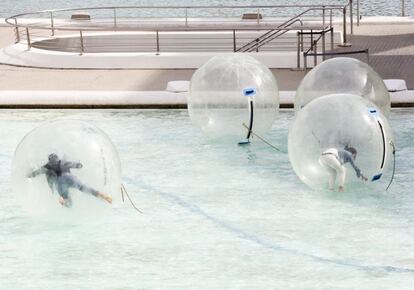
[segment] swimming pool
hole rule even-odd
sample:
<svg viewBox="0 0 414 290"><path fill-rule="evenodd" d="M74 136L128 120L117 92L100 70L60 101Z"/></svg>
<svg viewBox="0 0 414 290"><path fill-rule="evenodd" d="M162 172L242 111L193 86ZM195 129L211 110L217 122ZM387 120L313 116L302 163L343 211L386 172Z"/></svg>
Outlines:
<svg viewBox="0 0 414 290"><path fill-rule="evenodd" d="M0 283L3 289L301 289L305 288L346 289L409 289L414 281L414 233L413 156L414 144L412 137L414 126L412 109L392 110L390 118L397 142L397 169L394 183L388 192L329 193L312 191L302 184L291 169L287 154L278 152L258 141L246 147L208 142L192 124L186 110L69 110L0 110L1 145L0 162ZM58 118L67 118L84 120L95 124L109 135L118 149L123 166L124 183L137 205L145 214L138 214L128 204L116 206L107 218L82 224L65 224L41 222L26 216L19 206L11 191L10 178L11 161L15 147L24 135L43 121ZM294 111L282 111L267 139L286 152L288 128Z"/></svg>

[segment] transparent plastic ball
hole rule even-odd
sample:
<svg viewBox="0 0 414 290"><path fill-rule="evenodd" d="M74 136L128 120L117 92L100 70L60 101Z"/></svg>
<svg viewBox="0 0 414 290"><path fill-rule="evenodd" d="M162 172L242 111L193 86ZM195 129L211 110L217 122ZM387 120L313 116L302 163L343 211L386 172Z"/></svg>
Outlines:
<svg viewBox="0 0 414 290"><path fill-rule="evenodd" d="M254 58L246 54L235 53L230 55L218 56L212 58L195 72L191 80L190 91L188 99L188 109L192 122L207 136L213 139L225 139L237 141L247 137L249 131L246 127L250 128L258 134L264 134L270 130L278 114L279 108L279 95L277 82L272 73L268 68Z"/></svg>
<svg viewBox="0 0 414 290"><path fill-rule="evenodd" d="M301 82L296 92L294 107L296 112L315 99L322 96L332 94L351 94L359 96L372 102L380 109L385 116L389 116L391 102L389 93L381 77L367 64L354 58L339 57L331 59L325 61L313 68L304 78Z"/></svg>
<svg viewBox="0 0 414 290"><path fill-rule="evenodd" d="M362 99L358 96L346 94L335 94L321 97L311 102L297 113L296 117L289 130L288 143L289 159L296 174L305 184L315 189L338 189L345 171L345 188L361 188L376 184L380 184L385 180L384 173L389 172L393 151L394 141L392 132L387 119L375 105L368 101ZM352 147L357 151L356 158L344 163L345 155L353 156L343 151L351 151L348 147ZM329 184L330 178L334 178L335 184ZM328 165L325 161L333 162ZM367 181L362 180L365 176ZM356 168L352 167L353 162Z"/></svg>
<svg viewBox="0 0 414 290"><path fill-rule="evenodd" d="M25 136L15 150L12 166L12 188L23 208L32 216L41 217L62 221L89 220L94 220L95 217L105 215L111 208L111 199L119 195L121 187L121 167L118 153L108 136L102 131L96 127L83 121L67 120L58 120L45 123L34 129Z"/></svg>

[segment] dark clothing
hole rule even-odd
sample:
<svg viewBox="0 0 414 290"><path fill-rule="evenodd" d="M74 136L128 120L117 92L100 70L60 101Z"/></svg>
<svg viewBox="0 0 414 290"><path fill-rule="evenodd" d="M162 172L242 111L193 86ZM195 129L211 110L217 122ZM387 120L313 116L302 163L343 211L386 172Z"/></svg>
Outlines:
<svg viewBox="0 0 414 290"><path fill-rule="evenodd" d="M77 168L82 166L81 163L74 163L60 160L57 162L49 162L43 166L47 171L47 172L52 174L56 176L60 176L65 173L70 173L70 169L73 168Z"/></svg>
<svg viewBox="0 0 414 290"><path fill-rule="evenodd" d="M82 182L73 175L67 173L62 175L57 178L57 190L59 194L62 198L67 199L69 195L69 189L71 188L75 188L82 192L88 193L93 195L96 196L98 195L98 191L81 183Z"/></svg>
<svg viewBox="0 0 414 290"><path fill-rule="evenodd" d="M338 152L339 162L340 160L341 164L350 163L351 165L354 169L358 178L360 177L361 173L360 174L360 169L354 164L353 160L352 153L344 149L339 149Z"/></svg>
<svg viewBox="0 0 414 290"><path fill-rule="evenodd" d="M81 168L83 164L79 163L68 162L63 160L59 160L54 162L50 161L39 169L33 172L30 176L34 177L41 174L45 174L50 188L54 191L56 190L61 197L66 200L70 201L69 192L69 188L75 188L83 192L98 196L98 191L92 188L85 185L75 176L71 174L70 169L73 168Z"/></svg>

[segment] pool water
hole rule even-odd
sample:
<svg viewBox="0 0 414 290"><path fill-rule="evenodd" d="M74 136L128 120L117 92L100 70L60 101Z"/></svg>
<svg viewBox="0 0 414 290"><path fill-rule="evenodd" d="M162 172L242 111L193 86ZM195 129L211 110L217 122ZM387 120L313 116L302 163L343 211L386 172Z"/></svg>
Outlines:
<svg viewBox="0 0 414 290"><path fill-rule="evenodd" d="M392 110L390 119L397 143L396 173L394 182L388 192L367 189L359 192L334 193L313 191L301 183L292 170L286 153L288 128L293 116L293 111L282 111L271 132L264 137L283 151L279 152L257 140L247 147L207 141L192 124L186 110L93 110L0 110L0 149L0 289L411 289L414 279L414 234L413 155L414 145L412 134L414 128L413 109ZM143 214L134 211L129 203L116 203L110 215L103 219L94 220L93 212L89 221L63 224L52 220L48 221L33 219L22 211L11 190L10 171L14 149L27 132L46 120L60 118L78 119L90 122L105 131L111 138L118 149L123 167L123 181L130 195Z"/></svg>

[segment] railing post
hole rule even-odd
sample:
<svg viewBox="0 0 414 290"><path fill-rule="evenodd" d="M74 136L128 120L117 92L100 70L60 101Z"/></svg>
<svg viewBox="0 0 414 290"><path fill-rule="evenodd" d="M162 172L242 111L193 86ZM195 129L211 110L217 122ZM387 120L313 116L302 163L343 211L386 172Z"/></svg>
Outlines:
<svg viewBox="0 0 414 290"><path fill-rule="evenodd" d="M297 43L298 41L297 50L297 68L299 71L300 67L300 54L301 48L300 50L301 46L300 37L300 33L298 30L297 35Z"/></svg>
<svg viewBox="0 0 414 290"><path fill-rule="evenodd" d="M317 41L315 40L313 44L314 48L313 52L314 54L314 67L318 66L317 65Z"/></svg>
<svg viewBox="0 0 414 290"><path fill-rule="evenodd" d="M29 29L30 28L26 27L26 34L28 49L32 48L31 47L31 41L30 36Z"/></svg>
<svg viewBox="0 0 414 290"><path fill-rule="evenodd" d="M401 16L403 16L404 18L405 14L405 0L401 0Z"/></svg>
<svg viewBox="0 0 414 290"><path fill-rule="evenodd" d="M334 10L330 9L330 27L334 26L333 25L333 11Z"/></svg>
<svg viewBox="0 0 414 290"><path fill-rule="evenodd" d="M351 0L349 1L350 17L349 15L350 19L350 32L352 36L353 34L353 0Z"/></svg>
<svg viewBox="0 0 414 290"><path fill-rule="evenodd" d="M325 28L325 7L323 4L322 8L323 22L322 20L323 24L323 28Z"/></svg>
<svg viewBox="0 0 414 290"><path fill-rule="evenodd" d="M322 57L323 61L326 59L325 54L326 50L325 45L326 47L325 31L325 28L322 32L322 51L323 55Z"/></svg>
<svg viewBox="0 0 414 290"><path fill-rule="evenodd" d="M301 32L301 50L303 53L304 49L304 41L303 30L299 31Z"/></svg>
<svg viewBox="0 0 414 290"><path fill-rule="evenodd" d="M50 14L51 28L51 33L52 31L51 35L54 36L55 33L54 24L53 12L51 10Z"/></svg>
<svg viewBox="0 0 414 290"><path fill-rule="evenodd" d="M352 45L351 44L347 42L347 31L346 10L346 5L343 9L343 42L340 46L344 47L348 47Z"/></svg>
<svg viewBox="0 0 414 290"><path fill-rule="evenodd" d="M303 53L304 61L304 70L306 75L307 70L307 66L308 68L307 63L307 53L305 52Z"/></svg>
<svg viewBox="0 0 414 290"><path fill-rule="evenodd" d="M237 48L236 47L236 32L234 28L233 31L233 52L236 52Z"/></svg>
<svg viewBox="0 0 414 290"><path fill-rule="evenodd" d="M310 33L310 37L311 49L313 52L313 48L312 45L314 40L313 39L313 31L311 28Z"/></svg>
<svg viewBox="0 0 414 290"><path fill-rule="evenodd" d="M80 54L82 55L84 52L84 44L83 33L81 29L80 32L80 47L81 51Z"/></svg>
<svg viewBox="0 0 414 290"><path fill-rule="evenodd" d="M369 49L366 49L367 63L368 65L370 62Z"/></svg>
<svg viewBox="0 0 414 290"><path fill-rule="evenodd" d="M114 8L113 11L113 19L114 17L113 21L114 29L115 31L117 27L117 15L116 8Z"/></svg>
<svg viewBox="0 0 414 290"><path fill-rule="evenodd" d="M160 50L159 37L159 32L157 29L156 34L156 44L157 50L156 55L159 55L160 54Z"/></svg>
<svg viewBox="0 0 414 290"><path fill-rule="evenodd" d="M357 0L357 26L361 25L360 24L360 17L361 19L360 14L360 0Z"/></svg>
<svg viewBox="0 0 414 290"><path fill-rule="evenodd" d="M15 38L16 36L15 43L21 42L20 41L20 33L19 28L17 24L17 20L18 19L14 18L15 26Z"/></svg>
<svg viewBox="0 0 414 290"><path fill-rule="evenodd" d="M188 9L186 6L185 11L185 25L187 28L188 24Z"/></svg>
<svg viewBox="0 0 414 290"><path fill-rule="evenodd" d="M332 15L333 17L332 13L333 15L332 9L331 7L330 11L331 10L329 14L329 26L332 27Z"/></svg>
<svg viewBox="0 0 414 290"><path fill-rule="evenodd" d="M332 27L330 28L331 44L331 51L335 50L334 49L334 28Z"/></svg>

